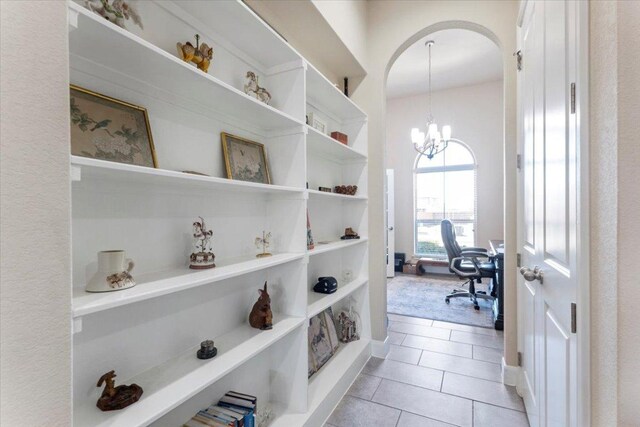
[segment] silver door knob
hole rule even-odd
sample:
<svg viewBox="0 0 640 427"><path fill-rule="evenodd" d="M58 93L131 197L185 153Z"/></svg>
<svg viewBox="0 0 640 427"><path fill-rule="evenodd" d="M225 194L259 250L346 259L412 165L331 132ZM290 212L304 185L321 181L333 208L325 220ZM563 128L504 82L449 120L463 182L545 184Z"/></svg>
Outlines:
<svg viewBox="0 0 640 427"><path fill-rule="evenodd" d="M527 267L522 267L520 270L521 275L523 276L526 281L531 281L538 280L542 285L543 283L543 274L541 270L538 266L536 266L532 269L531 269Z"/></svg>
<svg viewBox="0 0 640 427"><path fill-rule="evenodd" d="M394 227L392 226L390 227L388 227L388 229L389 231L393 231L394 229Z"/></svg>

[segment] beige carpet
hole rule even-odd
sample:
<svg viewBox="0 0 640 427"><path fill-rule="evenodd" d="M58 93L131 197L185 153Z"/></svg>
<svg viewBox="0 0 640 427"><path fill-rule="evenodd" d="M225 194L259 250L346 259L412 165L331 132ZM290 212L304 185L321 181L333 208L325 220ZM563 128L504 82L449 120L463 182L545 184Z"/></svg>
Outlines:
<svg viewBox="0 0 640 427"><path fill-rule="evenodd" d="M468 289L468 285L463 288L460 286L465 282L452 278L444 277L406 275L400 274L388 281L387 288L387 309L389 313L444 321L492 328L494 327L490 301L479 300L480 310L475 310L469 298L459 298L451 299L450 305L445 303L445 297L454 289ZM477 290L487 290L489 280L485 280L482 284L476 286Z"/></svg>

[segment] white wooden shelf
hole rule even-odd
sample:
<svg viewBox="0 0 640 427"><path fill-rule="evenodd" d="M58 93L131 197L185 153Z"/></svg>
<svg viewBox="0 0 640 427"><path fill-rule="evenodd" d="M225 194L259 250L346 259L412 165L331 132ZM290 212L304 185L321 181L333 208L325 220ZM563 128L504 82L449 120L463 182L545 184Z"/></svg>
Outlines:
<svg viewBox="0 0 640 427"><path fill-rule="evenodd" d="M74 409L74 427L93 426L97 427L118 426L136 427L148 425L218 380L302 325L306 324L306 318L290 317L274 313L275 322L272 330L261 331L245 325L214 339L219 352L215 358L208 360L196 359L196 347L165 363L119 383L136 383L145 390L139 402L123 410L108 412L102 412L94 405L100 394L91 395L87 402Z"/></svg>
<svg viewBox="0 0 640 427"><path fill-rule="evenodd" d="M121 79L121 84L128 84L127 89L154 97L160 96L168 100L182 100L183 104L197 105L202 111L211 111L238 121L245 121L249 118L252 125L264 130L279 130L305 125L289 115L246 95L241 91L218 79L197 69L178 58L128 31L121 28L77 4L69 1L70 13L77 15L77 27L69 33L70 67L81 70L88 68L98 77L107 76L112 79L123 74L130 79Z"/></svg>
<svg viewBox="0 0 640 427"><path fill-rule="evenodd" d="M357 341L341 345L337 353L309 380L309 400L311 408L318 405L331 390L331 389L346 372L347 370L362 353L370 347L370 339L363 338Z"/></svg>
<svg viewBox="0 0 640 427"><path fill-rule="evenodd" d="M339 383L346 378L355 377L369 357L371 339L361 338L360 340L341 345L336 354L316 373L310 379L308 393L308 411L303 414L284 414L276 419L270 427L283 427L302 426L311 419L315 418L315 423L309 425L319 425L325 420L317 418L316 413L323 404L325 399L331 396L332 400L339 400L341 395L335 396L334 390ZM354 373L350 373L354 368L358 370ZM328 411L334 408L332 404Z"/></svg>
<svg viewBox="0 0 640 427"><path fill-rule="evenodd" d="M274 418L270 426L321 425L371 355L370 313L368 297L368 200L367 115L240 0L217 1L183 0L147 2L140 6L145 23L144 31L131 24L129 32L86 9L77 1L68 1L70 82L146 107L156 136L159 166L200 170L221 176L212 177L70 155L73 225L73 275L81 282L95 252L112 247L126 247L129 254L148 248L148 233L163 233L156 242L163 258L177 261L147 266L151 273L134 274L137 286L117 292L86 293L82 283L75 283L72 299L74 326L74 426L145 426L155 422L162 425L182 423L194 415L194 408L236 384L245 392L273 400ZM169 340L192 343L182 335L206 330L207 322L219 322L258 297L244 286L228 288L222 281L254 274L260 283L274 272L283 272L274 309L291 315L274 313L274 328L261 332L244 323L226 327L215 340L219 355L210 360L198 360L195 355L197 347L169 346ZM341 345L337 353L311 379L307 380L308 318L350 297L361 316L361 340ZM220 132L232 132L265 142L276 182L294 185L269 185L222 178L222 154L212 145ZM173 213L176 203L191 218L191 208L226 233L219 233L216 245L226 248L227 258L216 259L216 269L191 270L179 264L186 241L172 244L182 221ZM95 405L101 390L95 386L96 368L121 371L117 384L138 384L145 390L139 402L121 411L101 412ZM188 39L197 33L215 48L210 75L176 57L175 42ZM309 276L325 270L336 276L343 268L358 272L358 277L329 295L310 293L305 285ZM253 229L265 227L282 241L281 252L265 259L247 255ZM245 72L254 69L275 96L271 107L242 92ZM316 235L337 239L304 251L307 218L326 205L330 208L316 225ZM351 136L347 146L303 123L308 112L316 113L332 127ZM356 183L362 192L354 196L316 191L318 185L345 183ZM338 232L346 225L354 225L364 236L353 240L337 240ZM188 289L210 290L203 301L192 302ZM84 315L93 322L109 316L110 322L82 329ZM264 369L263 360L278 370L277 382ZM138 210L140 194L144 194L150 210ZM153 358L144 357L150 347L156 350ZM332 252L328 255L308 261L311 256ZM204 152L212 158L192 159ZM306 190L304 182L314 185Z"/></svg>
<svg viewBox="0 0 640 427"><path fill-rule="evenodd" d="M299 53L250 9L243 1L238 0L213 2L197 0L180 0L173 2L186 12L211 28L219 35L247 56L258 62L263 68L268 69L302 59Z"/></svg>
<svg viewBox="0 0 640 427"><path fill-rule="evenodd" d="M362 278L358 278L346 284L338 286L338 290L331 294L326 294L311 292L310 291L308 299L307 316L310 318L321 312L325 309L335 304L353 293L367 283L368 279L366 277Z"/></svg>
<svg viewBox="0 0 640 427"><path fill-rule="evenodd" d="M308 130L307 139L307 146L310 153L341 164L360 161L360 162L364 162L367 160L367 156L347 145L343 144L338 141L307 125Z"/></svg>
<svg viewBox="0 0 640 427"><path fill-rule="evenodd" d="M102 186L108 183L130 187L137 186L165 191L169 190L192 191L210 191L245 192L271 194L295 194L302 198L304 189L292 187L264 184L191 174L182 172L138 166L71 155L71 159L72 173L72 179L76 181L89 181L93 184Z"/></svg>
<svg viewBox="0 0 640 427"><path fill-rule="evenodd" d="M354 196L336 193L332 193L315 190L307 190L310 198L317 199L324 199L324 200L328 199L347 200L360 201L364 201L369 200L367 196L358 195L354 195Z"/></svg>
<svg viewBox="0 0 640 427"><path fill-rule="evenodd" d="M334 241L327 243L315 243L315 248L306 252L311 256L329 252L361 244L368 242L368 237L361 237L360 239L342 240Z"/></svg>
<svg viewBox="0 0 640 427"><path fill-rule="evenodd" d="M357 121L366 121L367 116L352 100L347 97L313 66L308 63L307 74L307 101L312 105L322 111L340 119L342 122Z"/></svg>
<svg viewBox="0 0 640 427"><path fill-rule="evenodd" d="M247 274L304 258L305 253L284 253L265 258L243 257L216 262L217 267L209 270L191 270L187 268L136 276L137 285L131 288L120 291L101 293L89 293L77 287L74 290L72 309L74 318L170 294L209 284L230 278Z"/></svg>

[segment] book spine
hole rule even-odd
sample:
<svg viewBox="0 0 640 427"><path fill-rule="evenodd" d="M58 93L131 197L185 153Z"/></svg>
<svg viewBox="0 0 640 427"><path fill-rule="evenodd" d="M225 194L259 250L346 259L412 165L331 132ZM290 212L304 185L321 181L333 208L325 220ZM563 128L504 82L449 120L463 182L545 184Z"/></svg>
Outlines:
<svg viewBox="0 0 640 427"><path fill-rule="evenodd" d="M220 402L222 402L234 405L251 409L255 409L255 404L247 400L232 397L226 396L225 396L220 399Z"/></svg>

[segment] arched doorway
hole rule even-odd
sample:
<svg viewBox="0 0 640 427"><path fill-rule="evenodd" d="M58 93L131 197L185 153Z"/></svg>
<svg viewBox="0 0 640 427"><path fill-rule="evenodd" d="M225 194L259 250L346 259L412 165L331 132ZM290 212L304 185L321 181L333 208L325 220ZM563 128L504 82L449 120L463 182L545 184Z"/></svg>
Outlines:
<svg viewBox="0 0 640 427"><path fill-rule="evenodd" d="M415 35L396 52L389 68L386 81L386 168L394 170L395 223L396 251L405 254L405 258L429 260L419 266L426 274L419 283L412 277L398 277L388 284L388 312L476 326L493 327L492 303L484 303L477 314L469 302L459 298L449 307L445 305L445 296L460 284L441 282L449 273L447 257L440 235L440 222L445 219L454 220L459 245L489 247L489 240L504 240L504 175L503 171L504 137L504 91L502 54L492 33L476 25L456 21L437 24ZM425 128L429 115L441 126L452 125L454 138L462 139L465 143L452 141L446 150L431 159L423 158L414 166L417 153L411 143L410 132L412 128ZM428 93L427 56L426 40L434 40L431 75L432 93ZM435 281L427 279L433 272Z"/></svg>

